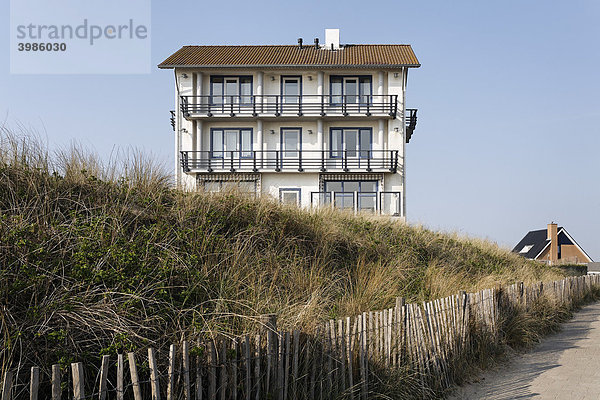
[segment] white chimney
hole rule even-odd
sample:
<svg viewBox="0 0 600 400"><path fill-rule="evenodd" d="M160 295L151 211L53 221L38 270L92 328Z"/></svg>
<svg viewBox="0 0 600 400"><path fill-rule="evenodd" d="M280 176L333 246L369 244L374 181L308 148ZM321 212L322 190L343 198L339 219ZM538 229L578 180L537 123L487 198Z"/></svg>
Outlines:
<svg viewBox="0 0 600 400"><path fill-rule="evenodd" d="M332 49L336 50L340 48L340 34L339 29L326 29L325 32L325 43L326 49L330 50Z"/></svg>

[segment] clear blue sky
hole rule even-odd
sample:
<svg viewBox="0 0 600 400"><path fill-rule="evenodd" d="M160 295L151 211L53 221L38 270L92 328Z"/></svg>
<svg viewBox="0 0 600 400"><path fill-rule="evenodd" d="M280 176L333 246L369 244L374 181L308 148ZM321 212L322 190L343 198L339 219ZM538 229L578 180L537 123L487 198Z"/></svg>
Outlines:
<svg viewBox="0 0 600 400"><path fill-rule="evenodd" d="M540 229L553 220L564 226L594 259L600 261L600 154L600 4L597 0L561 2L533 1L405 1L230 1L152 1L152 61L154 66L184 44L295 44L299 36L310 43L315 36L324 39L324 28L341 28L341 43L411 43L423 67L410 72L407 99L408 106L420 109L418 127L407 149L407 210L409 221L433 228L487 238L512 248L528 230ZM63 145L75 139L107 155L116 146L139 146L170 162L174 137L168 122L168 110L173 108L173 72L155 69L148 75L9 75L7 28L0 37L0 53L4 55L0 68L0 120L12 125L20 122L46 135L50 144ZM0 26L8 27L8 0L2 0Z"/></svg>

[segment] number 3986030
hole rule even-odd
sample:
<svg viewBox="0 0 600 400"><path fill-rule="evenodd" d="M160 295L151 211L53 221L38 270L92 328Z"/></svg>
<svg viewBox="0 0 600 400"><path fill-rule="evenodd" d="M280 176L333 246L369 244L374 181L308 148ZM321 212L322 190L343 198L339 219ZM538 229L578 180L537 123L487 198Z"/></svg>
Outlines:
<svg viewBox="0 0 600 400"><path fill-rule="evenodd" d="M40 43L34 42L32 43L18 43L18 51L66 51L67 48L66 43Z"/></svg>

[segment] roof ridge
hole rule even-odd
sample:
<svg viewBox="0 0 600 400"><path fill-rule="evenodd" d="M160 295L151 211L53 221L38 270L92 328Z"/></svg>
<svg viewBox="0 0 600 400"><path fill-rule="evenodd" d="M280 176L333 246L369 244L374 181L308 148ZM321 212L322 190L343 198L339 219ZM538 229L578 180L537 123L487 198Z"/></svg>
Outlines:
<svg viewBox="0 0 600 400"><path fill-rule="evenodd" d="M237 44L232 44L230 45L183 45L182 47L188 48L209 47L293 47L298 48L298 44L253 44L249 45ZM343 44L338 50L342 49L345 47L354 47L377 46L412 46L409 44ZM304 44L302 49L314 49L314 44ZM324 47L320 47L320 49L329 50ZM322 44L319 45L322 46Z"/></svg>

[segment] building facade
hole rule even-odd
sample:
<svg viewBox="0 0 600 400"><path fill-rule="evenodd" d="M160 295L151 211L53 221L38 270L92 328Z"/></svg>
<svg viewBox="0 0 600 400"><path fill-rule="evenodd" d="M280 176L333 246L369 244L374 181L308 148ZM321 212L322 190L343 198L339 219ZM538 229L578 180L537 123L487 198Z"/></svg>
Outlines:
<svg viewBox="0 0 600 400"><path fill-rule="evenodd" d="M338 30L327 29L325 43L305 45L300 38L297 45L265 46L185 46L166 59L158 68L175 70L175 108L171 120L175 135L175 173L177 185L182 188L216 191L233 186L255 195L270 195L282 202L296 204L302 207L335 207L405 218L406 177L405 148L416 126L417 109L406 109L405 95L409 68L420 67L419 63L410 45L340 45Z"/></svg>

